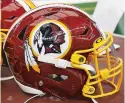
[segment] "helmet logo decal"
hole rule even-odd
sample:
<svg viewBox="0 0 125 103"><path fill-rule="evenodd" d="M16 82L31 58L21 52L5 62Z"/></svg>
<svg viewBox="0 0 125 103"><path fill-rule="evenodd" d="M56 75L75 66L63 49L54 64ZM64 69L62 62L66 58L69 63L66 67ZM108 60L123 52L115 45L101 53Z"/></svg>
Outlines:
<svg viewBox="0 0 125 103"><path fill-rule="evenodd" d="M67 27L62 23L58 21L54 20L49 20L45 21L41 23L40 23L34 27L28 39L25 43L25 61L27 66L28 72L29 70L29 64L36 72L40 72L40 70L38 66L36 60L35 62L35 57L42 56L40 55L45 55L50 56L54 58L61 58L65 56L69 50L71 45L71 36L69 31Z"/></svg>
<svg viewBox="0 0 125 103"><path fill-rule="evenodd" d="M64 57L69 50L71 45L71 37L70 32L66 26L62 23L58 21L54 20L47 20L45 21L40 23L34 27L29 37L29 44L31 47L34 55L37 57L40 55L48 55L55 58L60 58Z"/></svg>
<svg viewBox="0 0 125 103"><path fill-rule="evenodd" d="M36 33L33 39L33 45L36 46L37 46L38 52L40 55L41 53L44 45L45 52L44 50L44 54L51 53L61 53L60 45L64 43L65 43L65 34L63 30L59 27L56 25L52 23L47 23L49 24L45 24L42 26L40 28Z"/></svg>

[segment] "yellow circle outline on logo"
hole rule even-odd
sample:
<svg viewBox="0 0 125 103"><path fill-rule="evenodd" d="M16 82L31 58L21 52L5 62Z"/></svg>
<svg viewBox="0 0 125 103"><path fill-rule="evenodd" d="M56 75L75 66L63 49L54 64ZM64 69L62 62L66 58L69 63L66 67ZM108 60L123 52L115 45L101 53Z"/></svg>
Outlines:
<svg viewBox="0 0 125 103"><path fill-rule="evenodd" d="M31 32L29 38L29 44L31 47L34 55L37 57L39 56L34 50L32 46L32 42L30 41L32 41L32 37L35 30L42 24L48 23L52 23L56 24L56 23L60 25L67 31L69 38L69 43L68 47L63 54L58 57L59 58L63 58L68 52L71 46L72 41L71 34L69 30L63 23L56 20L48 20L44 21L36 25Z"/></svg>

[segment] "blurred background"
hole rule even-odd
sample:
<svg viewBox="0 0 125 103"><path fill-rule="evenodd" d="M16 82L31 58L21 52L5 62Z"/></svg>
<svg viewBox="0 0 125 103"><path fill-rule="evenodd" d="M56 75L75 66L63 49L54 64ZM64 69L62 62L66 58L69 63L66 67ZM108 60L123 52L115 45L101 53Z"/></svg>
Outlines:
<svg viewBox="0 0 125 103"><path fill-rule="evenodd" d="M123 35L124 35L124 0L32 0L33 3L37 6L38 6L51 3L66 3L71 4L75 6L80 8L92 16L93 19L97 22L98 26L104 30L104 31L108 31L116 34Z"/></svg>

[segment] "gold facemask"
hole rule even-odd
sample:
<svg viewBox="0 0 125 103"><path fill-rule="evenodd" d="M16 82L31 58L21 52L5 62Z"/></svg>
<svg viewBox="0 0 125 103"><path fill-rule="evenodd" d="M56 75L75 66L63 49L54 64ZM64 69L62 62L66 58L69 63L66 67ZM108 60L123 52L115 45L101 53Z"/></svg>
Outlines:
<svg viewBox="0 0 125 103"><path fill-rule="evenodd" d="M77 51L74 52L73 56L75 55L75 59L74 57L71 57L72 66L75 68L84 70L88 75L88 78L85 85L83 86L82 91L83 96L91 98L97 98L106 96L111 95L119 91L121 85L123 73L122 66L123 64L121 59L114 55L116 54L112 53L114 54L110 53L113 52L113 48L112 43L113 45L113 39L111 34L109 33L105 33L107 37L106 39L100 38L97 39L93 44L93 48L85 50L81 50ZM96 72L95 74L91 74L89 70L81 65L83 63L85 63L86 60L86 64L90 65L94 67ZM85 61L84 62L79 61L79 62L75 60L79 60L77 59L80 58L80 54L85 54L83 53L89 53L89 56L85 59L81 61ZM111 91L106 91L109 86L110 88ZM81 56L82 59L82 55ZM112 52L109 52L110 51ZM104 86L105 85L107 86Z"/></svg>

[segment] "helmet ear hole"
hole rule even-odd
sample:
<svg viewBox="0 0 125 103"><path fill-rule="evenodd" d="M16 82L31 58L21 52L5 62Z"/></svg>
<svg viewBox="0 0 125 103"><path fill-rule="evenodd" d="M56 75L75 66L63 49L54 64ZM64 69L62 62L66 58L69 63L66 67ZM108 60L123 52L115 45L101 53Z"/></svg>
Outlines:
<svg viewBox="0 0 125 103"><path fill-rule="evenodd" d="M17 17L15 16L11 16L7 19L12 20Z"/></svg>
<svg viewBox="0 0 125 103"><path fill-rule="evenodd" d="M47 76L50 80L51 79L57 82L61 82L67 80L69 77L66 75L62 75L54 74L50 74Z"/></svg>
<svg viewBox="0 0 125 103"><path fill-rule="evenodd" d="M86 58L82 55L76 54L72 54L71 59L70 59L72 63L74 63L80 65L85 63L86 62Z"/></svg>

